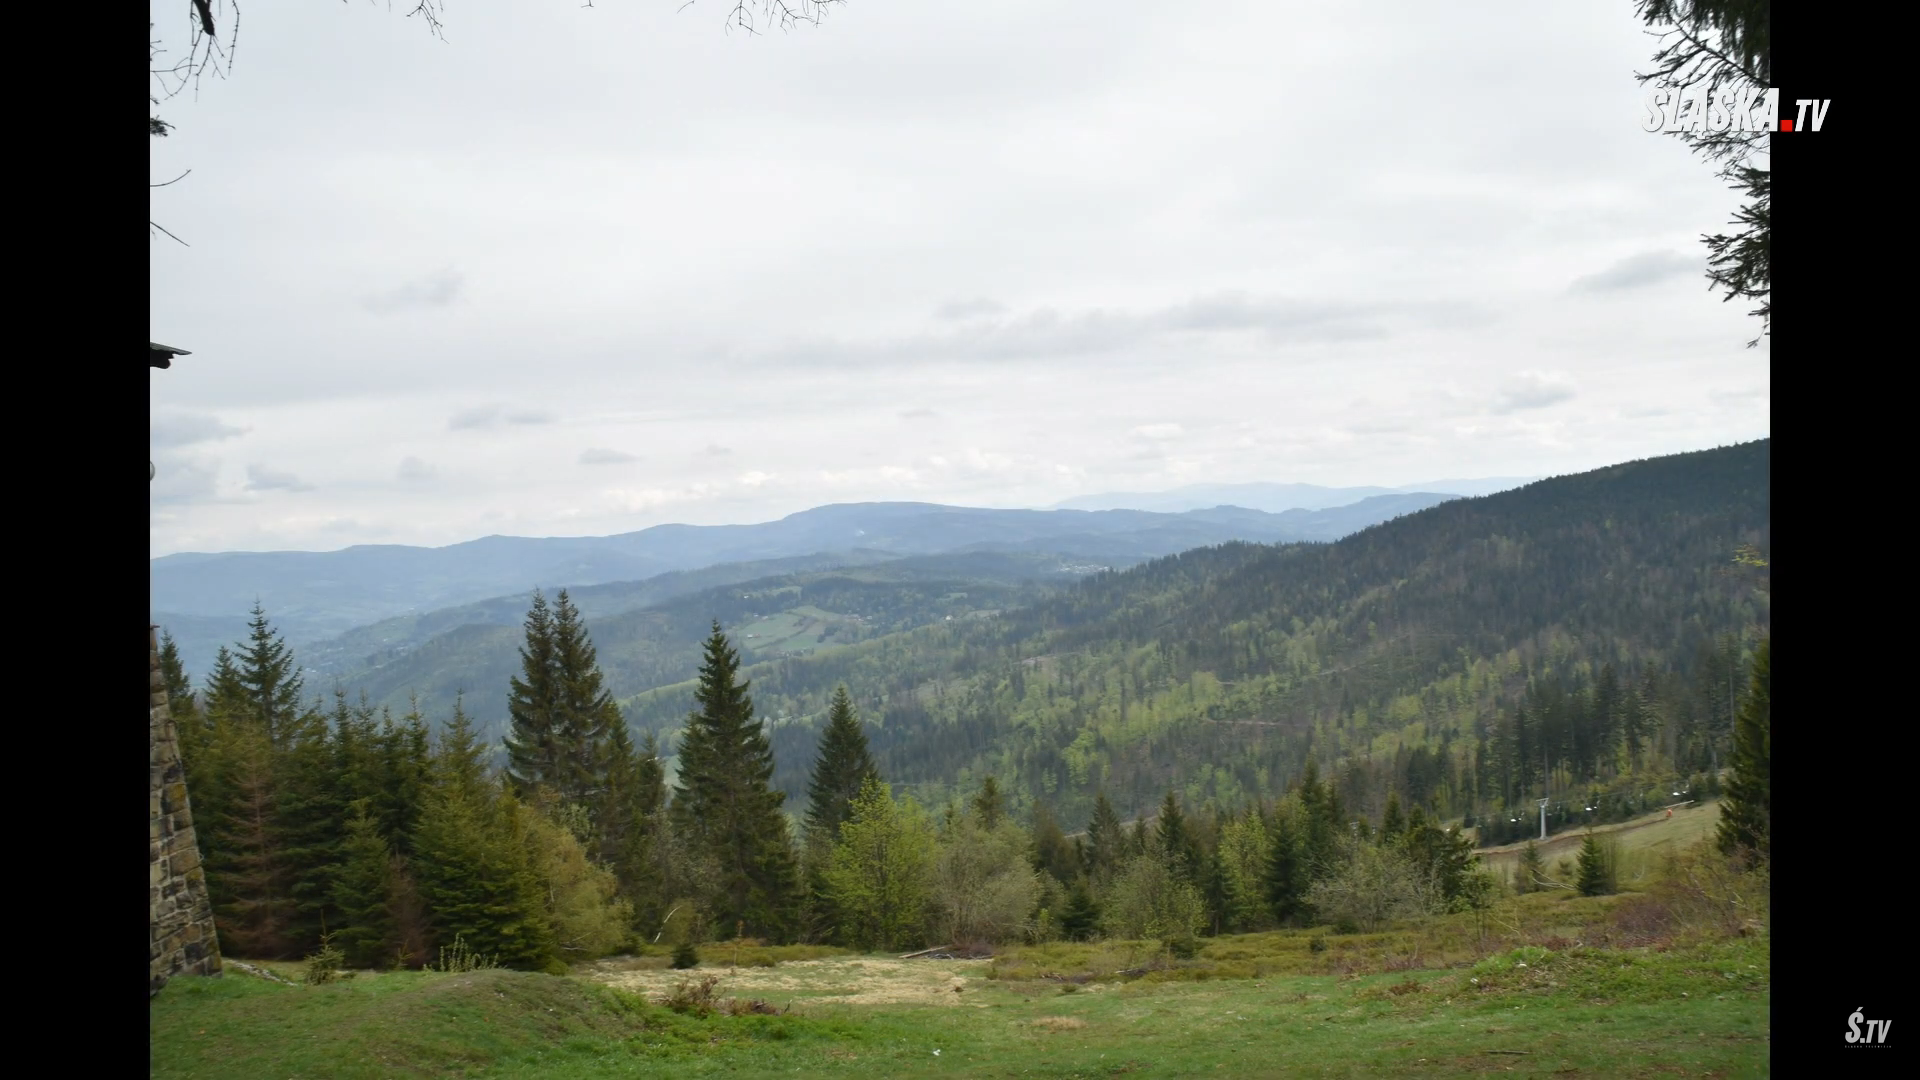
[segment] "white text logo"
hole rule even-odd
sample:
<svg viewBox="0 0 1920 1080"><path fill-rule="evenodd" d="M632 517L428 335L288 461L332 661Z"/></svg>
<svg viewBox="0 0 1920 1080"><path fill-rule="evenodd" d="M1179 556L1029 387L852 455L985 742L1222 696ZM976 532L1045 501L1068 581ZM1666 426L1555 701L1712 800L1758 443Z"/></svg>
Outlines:
<svg viewBox="0 0 1920 1080"><path fill-rule="evenodd" d="M1781 118L1778 89L1717 89L1705 81L1683 86L1657 86L1647 92L1643 130L1650 132L1735 132L1746 133L1820 131L1831 103L1830 99L1795 99L1795 116Z"/></svg>
<svg viewBox="0 0 1920 1080"><path fill-rule="evenodd" d="M1890 1027L1890 1020L1864 1020L1865 1034L1861 1030L1864 1013L1863 1009L1857 1009L1848 1017L1848 1032L1845 1040L1851 1044L1874 1045L1876 1042L1885 1046Z"/></svg>

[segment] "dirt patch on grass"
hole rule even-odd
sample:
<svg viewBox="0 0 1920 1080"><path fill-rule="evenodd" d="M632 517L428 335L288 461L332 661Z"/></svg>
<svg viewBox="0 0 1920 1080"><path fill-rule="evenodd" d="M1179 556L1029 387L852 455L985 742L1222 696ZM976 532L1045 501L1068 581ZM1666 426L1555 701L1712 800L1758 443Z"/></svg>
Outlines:
<svg viewBox="0 0 1920 1080"><path fill-rule="evenodd" d="M1083 1029L1088 1026L1086 1022L1080 1018L1051 1016L1037 1019L1031 1022L1031 1026L1048 1031L1056 1032Z"/></svg>
<svg viewBox="0 0 1920 1080"><path fill-rule="evenodd" d="M640 969L586 973L588 978L659 1001L665 1000L679 983L690 976L718 975L715 994L785 1003L834 1003L858 1005L888 1005L985 1006L978 992L986 977L986 961L900 960L881 956L794 961L771 968L709 968L704 966L694 972Z"/></svg>

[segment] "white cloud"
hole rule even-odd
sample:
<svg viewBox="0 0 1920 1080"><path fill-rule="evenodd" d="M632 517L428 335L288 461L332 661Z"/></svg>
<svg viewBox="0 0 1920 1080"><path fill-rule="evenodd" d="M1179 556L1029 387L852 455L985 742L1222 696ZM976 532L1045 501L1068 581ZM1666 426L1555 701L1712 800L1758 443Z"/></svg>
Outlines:
<svg viewBox="0 0 1920 1080"><path fill-rule="evenodd" d="M414 309L444 308L455 303L461 295L464 283L462 277L456 272L446 269L367 297L362 301L368 310L382 314Z"/></svg>
<svg viewBox="0 0 1920 1080"><path fill-rule="evenodd" d="M1183 426L1177 423L1164 422L1137 426L1130 430L1129 435L1135 439L1158 442L1176 439L1185 434Z"/></svg>
<svg viewBox="0 0 1920 1080"><path fill-rule="evenodd" d="M579 458L579 463L585 465L600 465L629 464L642 460L639 456L623 451L597 447L584 450Z"/></svg>
<svg viewBox="0 0 1920 1080"><path fill-rule="evenodd" d="M400 463L396 473L397 479L403 483L416 484L429 482L437 478L439 472L434 467L416 456L407 456Z"/></svg>
<svg viewBox="0 0 1920 1080"><path fill-rule="evenodd" d="M1562 373L1520 372L1508 380L1495 397L1493 411L1497 413L1507 413L1544 408L1572 400L1578 394L1570 380Z"/></svg>
<svg viewBox="0 0 1920 1080"><path fill-rule="evenodd" d="M467 409L457 413L449 420L449 430L487 430L513 425L525 426L552 424L556 419L552 413L540 409L512 408L497 404L488 404Z"/></svg>
<svg viewBox="0 0 1920 1080"><path fill-rule="evenodd" d="M1600 293L1641 288L1689 275L1702 275L1705 268L1704 260L1696 254L1691 259L1672 251L1642 252L1623 259L1601 271L1579 277L1572 283L1571 292Z"/></svg>
<svg viewBox="0 0 1920 1080"><path fill-rule="evenodd" d="M1117 0L1091 23L1073 6L986 0L981 5L855 4L803 34L726 35L717 10L629 4L449 12L449 47L385 10L290 4L248 9L239 67L164 114L179 126L151 147L155 176L192 175L154 193L154 215L192 243L153 248L154 334L194 351L152 378L152 550L452 542L489 533L619 532L663 521L761 521L823 502L887 498L1040 506L1091 491L1257 480L1390 485L1430 476L1540 475L1765 435L1770 418L1765 349L1745 350L1753 321L1704 288L1700 236L1729 220L1737 198L1685 148L1640 130L1637 84L1652 47L1629 10L1508 0L1452 8L1409 0L1327 10L1233 0L1200 8ZM1378 118L1436 99L1500 122L1416 126L1382 139Z"/></svg>
<svg viewBox="0 0 1920 1080"><path fill-rule="evenodd" d="M156 448L176 448L234 438L246 434L246 429L225 423L213 414L176 409L170 409L154 413L150 418L150 444Z"/></svg>
<svg viewBox="0 0 1920 1080"><path fill-rule="evenodd" d="M253 492L274 491L302 492L314 490L314 486L303 481L294 474L257 465L249 465L246 489Z"/></svg>

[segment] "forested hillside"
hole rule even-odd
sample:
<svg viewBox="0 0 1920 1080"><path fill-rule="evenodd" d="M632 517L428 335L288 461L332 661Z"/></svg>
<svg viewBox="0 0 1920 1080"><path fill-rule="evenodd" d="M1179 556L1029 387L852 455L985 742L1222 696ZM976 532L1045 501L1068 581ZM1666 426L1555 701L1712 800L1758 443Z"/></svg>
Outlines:
<svg viewBox="0 0 1920 1080"><path fill-rule="evenodd" d="M1499 882L1474 868L1469 845L1513 839L1534 829L1537 798L1558 825L1623 818L1667 801L1715 794L1722 765L1745 760L1729 798L1747 808L1730 846L1764 852L1765 663L1748 659L1768 629L1768 442L1627 464L1433 508L1330 544L1208 547L1118 571L984 553L789 574L692 593L588 622L568 592L532 597L520 627L467 625L375 667L324 703L262 611L194 695L170 637L160 659L176 709L223 945L239 955L281 956L312 949L336 928L347 957L417 966L452 941L531 968L615 950L634 933L674 933L683 945L729 934L895 948L918 942L1161 936L1185 951L1193 935L1324 920L1366 927L1394 912L1482 907ZM511 721L482 737L461 708L384 710L370 697L408 687L502 709ZM1597 857L1583 856L1583 892L1610 890ZM444 672L459 684L421 686L418 672ZM615 686L651 686L620 703Z"/></svg>
<svg viewBox="0 0 1920 1080"><path fill-rule="evenodd" d="M769 658L815 653L953 618L966 619L1028 603L1101 567L1086 557L976 552L885 560L818 557L828 567L742 578L741 568L778 568L767 564L732 564L654 579L569 590L602 650L602 667L614 694L627 695L690 678L698 666L701 643L715 618L729 627L748 657ZM406 620L393 620L312 650L326 659L316 666L326 678L367 693L373 702L405 712L415 700L427 714L444 716L464 690L469 713L481 731L496 732L506 716L503 688L518 666L528 594ZM352 664L342 655L355 646L375 646Z"/></svg>
<svg viewBox="0 0 1920 1080"><path fill-rule="evenodd" d="M181 553L152 560L151 595L154 622L170 627L189 670L209 671L215 650L248 634L247 608L258 602L274 613L282 632L305 653L332 654L317 643L381 621L421 616L431 624L440 612L511 594L521 604L533 589L639 582L675 572L763 563L762 576L810 568L772 565L785 560L812 560L811 567L860 564L873 558L969 552L1042 554L1068 552L1120 565L1224 541L1329 540L1448 499L1448 495L1402 491L1336 507L1270 513L1222 506L1176 514L1120 510L1105 511L990 509L915 503L842 504L818 507L766 523L721 526L663 525L616 536L537 538L495 536L439 548L373 545L328 552Z"/></svg>
<svg viewBox="0 0 1920 1080"><path fill-rule="evenodd" d="M1351 807L1377 814L1390 785L1411 791L1443 815L1500 816L1537 798L1549 779L1560 802L1608 798L1607 812L1622 813L1657 787L1674 791L1723 757L1746 653L1768 626L1766 570L1740 553L1769 547L1769 441L1641 461L1431 508L1327 545L1222 545L1095 577L1057 596L978 624L934 626L809 659L760 663L748 669L763 716L817 718L834 683L845 680L868 715L880 719L872 744L885 774L935 800L993 774L1010 790L1050 803L1062 820L1082 822L1103 787L1125 813L1147 812L1171 786L1193 802L1237 803L1277 793L1310 757L1349 765L1337 778ZM668 735L684 715L689 687L675 684L627 700L635 726ZM809 719L773 728L778 786L796 792L815 733Z"/></svg>

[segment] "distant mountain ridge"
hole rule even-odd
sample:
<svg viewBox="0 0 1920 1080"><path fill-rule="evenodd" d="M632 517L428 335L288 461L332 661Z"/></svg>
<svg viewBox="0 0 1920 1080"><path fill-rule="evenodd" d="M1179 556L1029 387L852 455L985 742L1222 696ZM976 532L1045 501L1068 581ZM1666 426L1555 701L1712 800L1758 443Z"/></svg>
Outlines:
<svg viewBox="0 0 1920 1080"><path fill-rule="evenodd" d="M1306 483L1258 483L1191 485L1160 492L1115 492L1080 496L1057 503L1053 508L1098 511L1124 509L1168 513L1178 513L1226 505L1274 513L1297 509L1320 509L1349 505L1368 498L1409 493L1434 493L1466 497L1486 495L1530 484L1540 477L1494 477L1488 478L1440 480L1399 487L1329 487Z"/></svg>
<svg viewBox="0 0 1920 1080"><path fill-rule="evenodd" d="M614 536L546 538L492 536L437 548L369 544L330 552L181 553L150 561L152 620L171 630L190 671L205 672L215 648L243 637L247 613L257 599L295 646L317 642L389 619L529 593L532 589L639 581L723 565L808 560L805 565L763 566L751 577L856 564L876 559L966 552L1059 553L1098 561L1131 562L1225 542L1328 541L1451 498L1438 493L1389 493L1362 499L1348 506L1269 513L1223 505L1185 512L983 509L924 503L864 503L821 506L762 524L709 526L669 524Z"/></svg>

